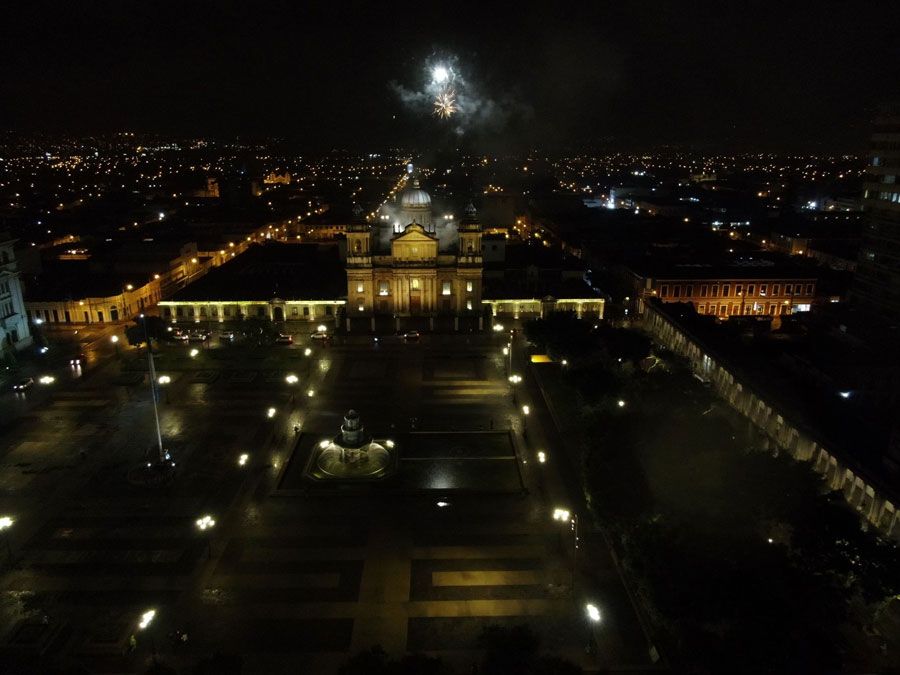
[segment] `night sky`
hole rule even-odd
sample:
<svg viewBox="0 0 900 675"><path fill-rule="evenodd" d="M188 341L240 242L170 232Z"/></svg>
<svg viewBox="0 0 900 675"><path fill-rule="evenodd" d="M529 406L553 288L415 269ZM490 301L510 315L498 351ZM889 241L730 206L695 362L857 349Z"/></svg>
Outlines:
<svg viewBox="0 0 900 675"><path fill-rule="evenodd" d="M396 93L398 86L415 87L434 57L450 57L491 103L491 116L457 134L458 138L495 147L616 147L638 149L673 144L710 151L761 150L862 151L878 106L900 97L900 2L750 2L680 3L674 2L510 3L504 7L422 2L319 3L315 10L300 2L124 2L6 2L0 12L0 130L90 133L124 130L180 134L280 136L311 146L370 147L421 142L454 134L433 117L405 107Z"/></svg>

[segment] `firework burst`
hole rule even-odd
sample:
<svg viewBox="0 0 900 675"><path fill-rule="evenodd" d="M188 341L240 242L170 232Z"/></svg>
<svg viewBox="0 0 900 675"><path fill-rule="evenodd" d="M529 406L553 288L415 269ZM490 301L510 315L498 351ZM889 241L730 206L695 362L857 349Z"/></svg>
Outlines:
<svg viewBox="0 0 900 675"><path fill-rule="evenodd" d="M456 99L456 94L452 87L448 87L441 90L434 99L434 114L443 119L447 119L459 111Z"/></svg>

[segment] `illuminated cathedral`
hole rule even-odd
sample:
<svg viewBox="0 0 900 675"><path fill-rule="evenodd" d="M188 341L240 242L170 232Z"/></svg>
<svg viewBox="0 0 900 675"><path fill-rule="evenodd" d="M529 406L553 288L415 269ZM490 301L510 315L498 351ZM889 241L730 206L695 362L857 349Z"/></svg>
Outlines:
<svg viewBox="0 0 900 675"><path fill-rule="evenodd" d="M381 219L377 225L361 222L351 225L347 232L347 318L384 316L403 317L452 317L457 328L461 317L470 317L481 328L482 251L481 244L482 228L473 206L467 207L465 217L458 222L434 217L430 195L421 188L418 178L411 178L408 187L402 191L389 220Z"/></svg>

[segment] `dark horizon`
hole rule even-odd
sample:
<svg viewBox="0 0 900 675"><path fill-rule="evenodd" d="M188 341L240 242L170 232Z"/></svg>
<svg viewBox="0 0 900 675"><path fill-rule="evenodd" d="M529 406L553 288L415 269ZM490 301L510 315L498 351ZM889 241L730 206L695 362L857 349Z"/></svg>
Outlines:
<svg viewBox="0 0 900 675"><path fill-rule="evenodd" d="M490 151L597 146L616 149L673 146L702 151L863 152L878 107L891 103L900 71L899 45L892 37L900 12L893 4L853 12L846 4L817 6L817 11L758 2L750 8L706 4L673 8L660 2L631 7L603 5L576 13L545 13L537 6L520 8L515 14L492 8L446 11L412 5L378 11L356 4L302 11L288 3L270 2L260 11L229 3L153 4L99 2L73 9L42 3L3 8L1 57L5 64L0 81L7 102L0 114L0 129L8 131L95 134L123 131L183 136L279 137L309 148L363 148L394 145L435 147L470 146ZM478 115L456 127L403 103L398 92L417 89L430 62L452 61L477 96Z"/></svg>

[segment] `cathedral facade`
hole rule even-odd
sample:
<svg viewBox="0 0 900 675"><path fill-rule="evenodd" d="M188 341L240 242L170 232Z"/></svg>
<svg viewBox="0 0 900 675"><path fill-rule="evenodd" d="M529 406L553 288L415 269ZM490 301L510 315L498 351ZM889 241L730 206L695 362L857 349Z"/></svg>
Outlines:
<svg viewBox="0 0 900 675"><path fill-rule="evenodd" d="M398 214L393 221L375 226L365 222L351 225L346 234L347 242L347 319L380 316L409 317L452 316L457 325L460 317L476 317L481 328L482 255L481 246L482 228L471 205L451 236L439 236L435 228L429 195L419 187L418 181L412 181L412 185L400 195Z"/></svg>

